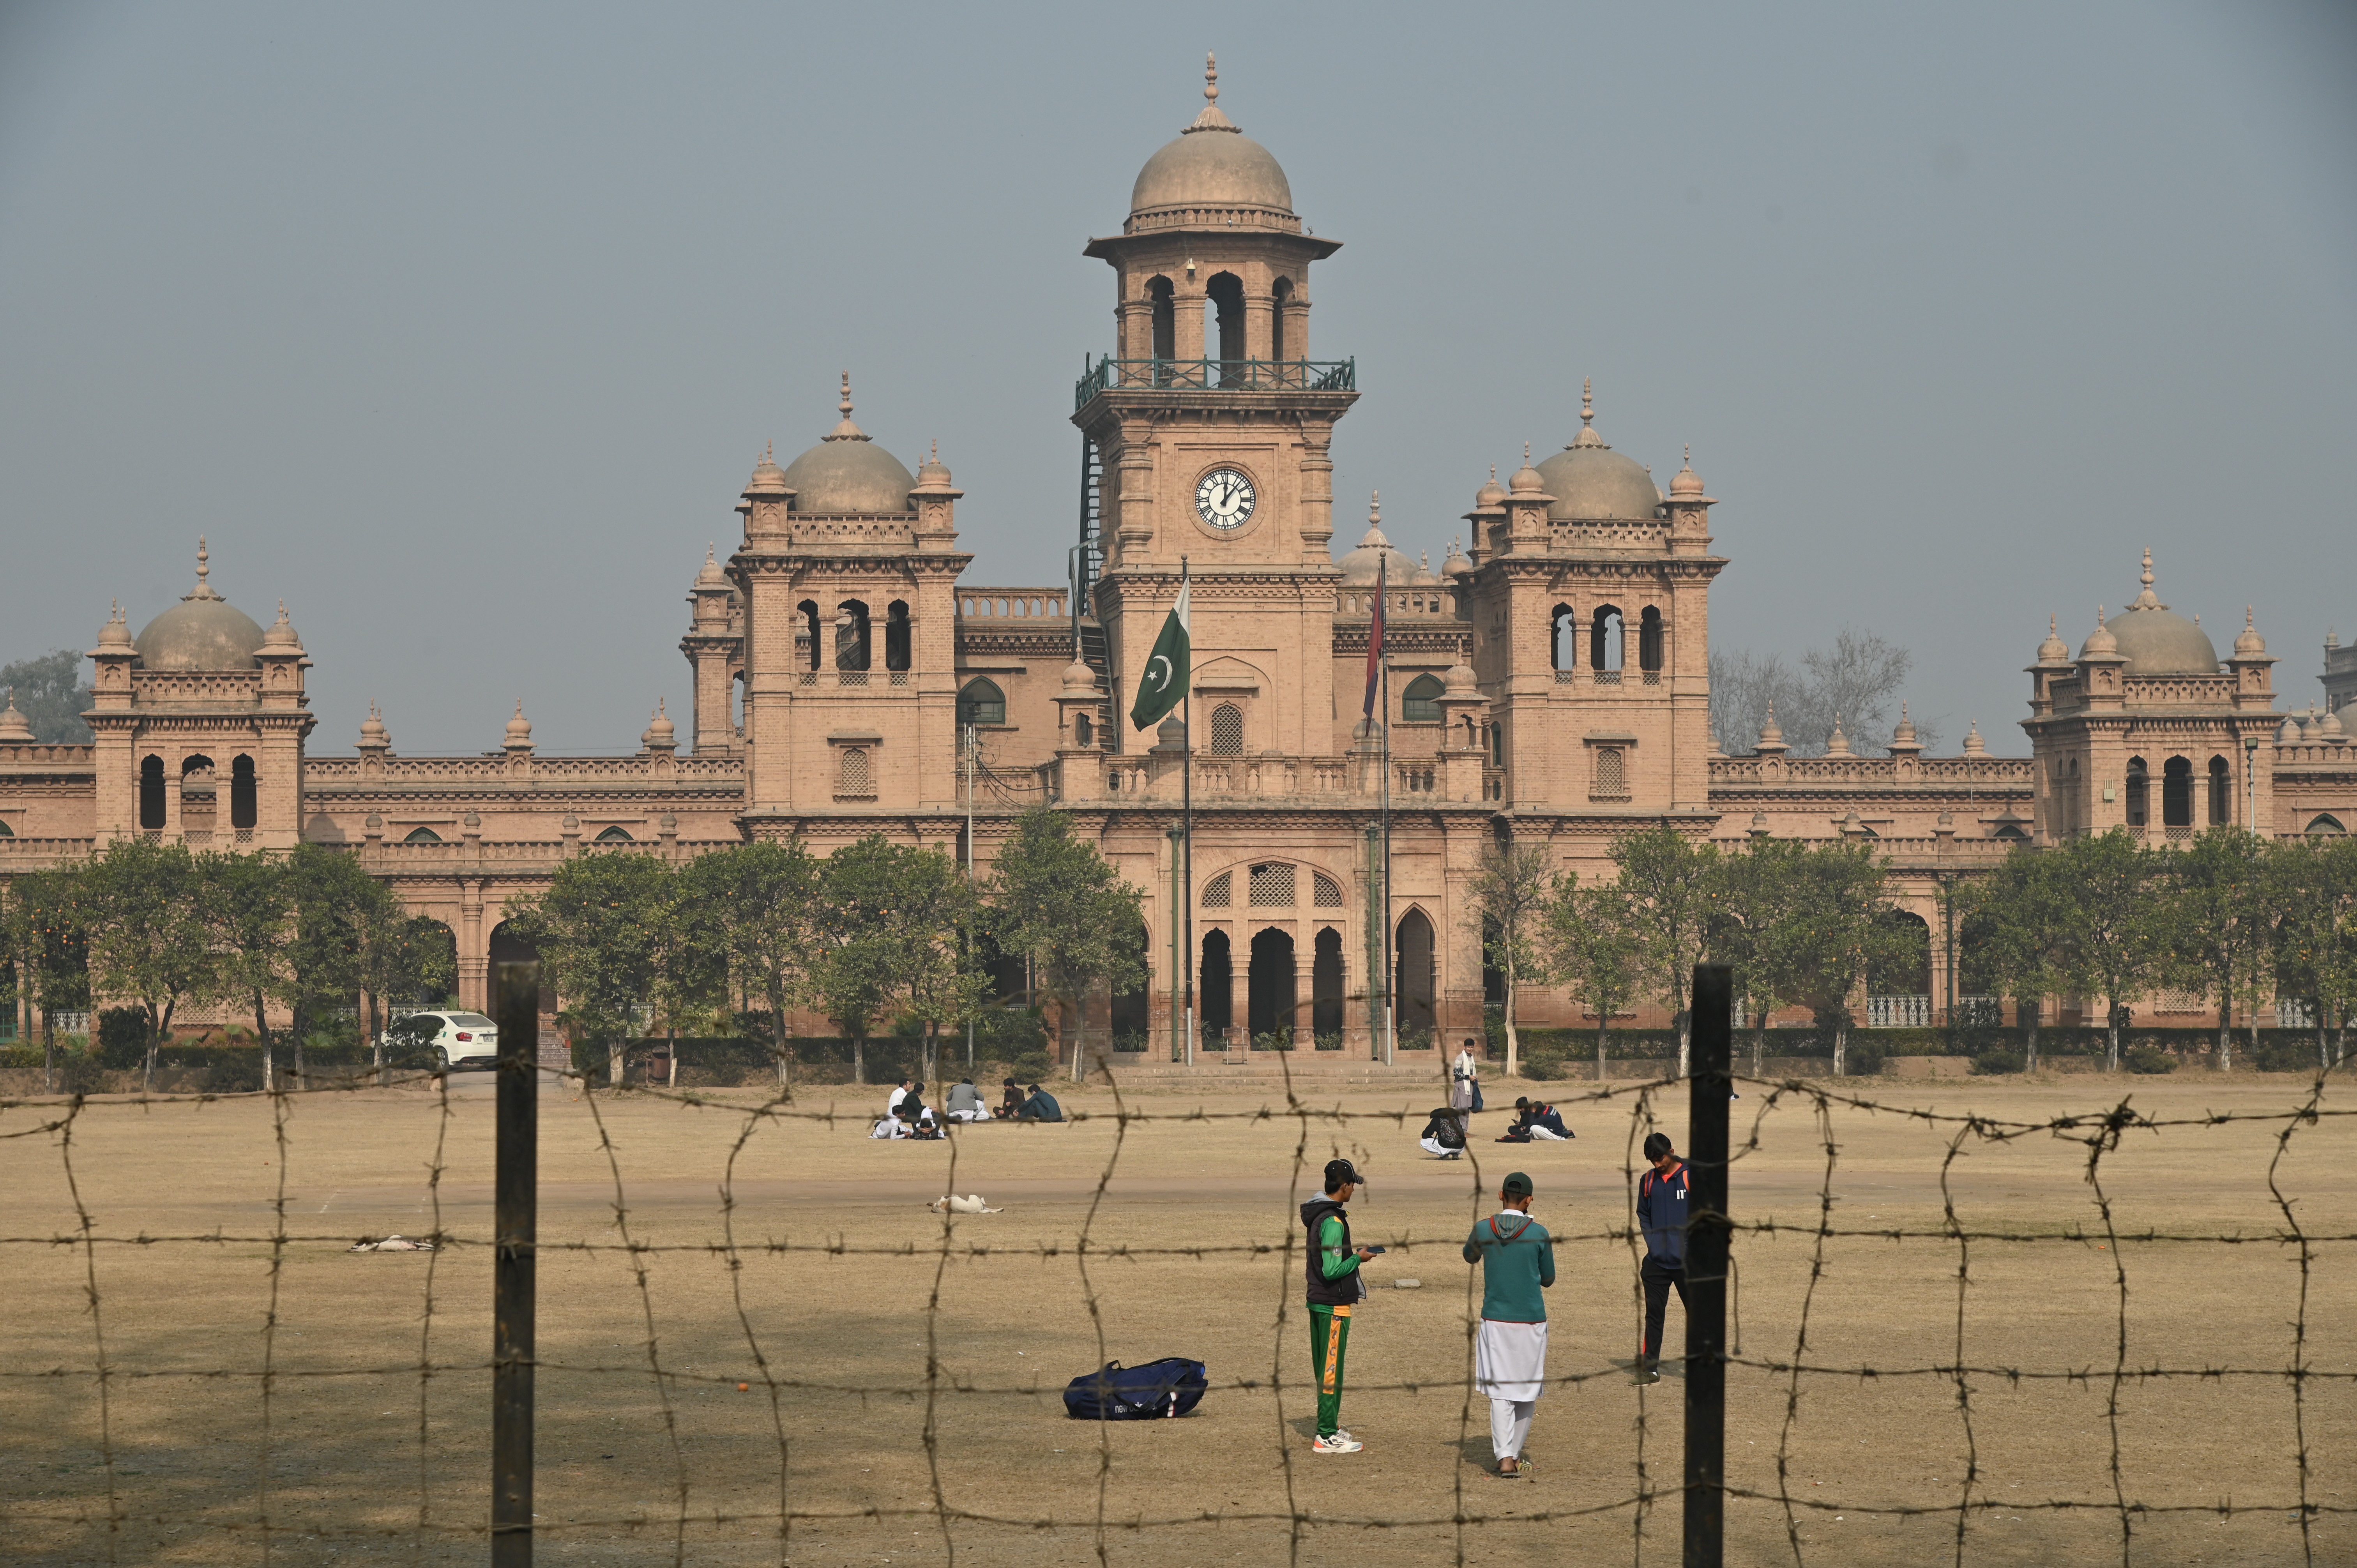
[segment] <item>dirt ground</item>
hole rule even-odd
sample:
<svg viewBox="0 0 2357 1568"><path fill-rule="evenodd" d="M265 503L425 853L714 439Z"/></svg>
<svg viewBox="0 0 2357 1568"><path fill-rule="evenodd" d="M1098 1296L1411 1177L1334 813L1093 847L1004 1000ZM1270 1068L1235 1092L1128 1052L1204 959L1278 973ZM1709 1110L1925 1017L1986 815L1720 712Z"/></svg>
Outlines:
<svg viewBox="0 0 2357 1568"><path fill-rule="evenodd" d="M748 1120L754 1094L720 1090L697 1106L634 1092L586 1101L550 1083L542 1099L538 1560L556 1563L1631 1563L1678 1561L1683 1379L1641 1388L1628 1375L1637 1333L1627 1172L1649 1112L1684 1145L1686 1090L1552 1084L1577 1141L1505 1147L1491 1112L1467 1162L1433 1162L1415 1146L1427 1097L1370 1089L1320 1101L1314 1118L1184 1120L1263 1106L1263 1092L1138 1097L1125 1130L1102 1088L1064 1096L1092 1119L1060 1126L981 1125L937 1144L867 1140L881 1093L827 1089L841 1120ZM54 1103L0 1112L0 1525L12 1563L274 1563L482 1562L488 1496L492 1082L470 1075L451 1088L312 1094L273 1102L90 1103L61 1136ZM2300 1430L2313 1504L2357 1507L2357 1260L2346 1240L2311 1250L2300 1423L2289 1381L2303 1267L2267 1185L2279 1120L2129 1131L2100 1163L2117 1231L2245 1235L2249 1243L2104 1240L2082 1133L1964 1141L1947 1181L1962 1225L2043 1240L1829 1239L1808 1309L1806 1363L1787 1433L1789 1372L1746 1363L1729 1370L1728 1480L1730 1563L1952 1563L1986 1564L2357 1562L2357 1521L2329 1511L2298 1527ZM1531 1479L1491 1477L1486 1402L1466 1399L1471 1274L1457 1249L1505 1170L1534 1177L1537 1217L1559 1236L1548 1392L1534 1421ZM1741 1357L1792 1361L1829 1159L1813 1107L1747 1089L1735 1124L1759 1140L1734 1172L1737 1240ZM1344 1416L1364 1453L1317 1457L1296 1208L1336 1152L1372 1177L1352 1212L1360 1240L1388 1244L1353 1326ZM2132 1103L2151 1118L2289 1112L2309 1092L2295 1077L1856 1081L1843 1087L1894 1105L2024 1122ZM1938 1230L1950 1125L1835 1108L1832 1223L1850 1230ZM1205 1360L1214 1390L1190 1419L1096 1426L1063 1417L1061 1386L1109 1357L1134 1364L1171 1354ZM2357 1236L2357 1126L2330 1116L2294 1131L2275 1178L2308 1232ZM2134 1511L2125 1548L2111 1466L2124 1269L2127 1368L2227 1371L2118 1384L2118 1487ZM458 1241L440 1252L348 1253L352 1239L441 1229ZM953 1186L1004 1209L947 1223L922 1204ZM80 1248L67 1157L96 1235L112 1240ZM599 1117L619 1165L626 1252ZM1952 1374L1961 1296L1966 1404ZM1776 1497L1782 1442L1794 1524ZM2337 1079L2323 1107L2357 1109Z"/></svg>

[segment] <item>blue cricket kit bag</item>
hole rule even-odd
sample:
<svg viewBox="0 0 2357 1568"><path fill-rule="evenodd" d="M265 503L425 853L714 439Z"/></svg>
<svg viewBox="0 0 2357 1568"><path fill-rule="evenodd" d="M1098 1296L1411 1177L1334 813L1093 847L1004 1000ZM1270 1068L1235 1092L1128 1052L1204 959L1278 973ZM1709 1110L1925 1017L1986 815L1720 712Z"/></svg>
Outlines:
<svg viewBox="0 0 2357 1568"><path fill-rule="evenodd" d="M1209 1391L1205 1364L1183 1358L1169 1358L1126 1369L1115 1360L1098 1371L1073 1379L1063 1394L1069 1417L1086 1420L1132 1420L1178 1417L1190 1412Z"/></svg>

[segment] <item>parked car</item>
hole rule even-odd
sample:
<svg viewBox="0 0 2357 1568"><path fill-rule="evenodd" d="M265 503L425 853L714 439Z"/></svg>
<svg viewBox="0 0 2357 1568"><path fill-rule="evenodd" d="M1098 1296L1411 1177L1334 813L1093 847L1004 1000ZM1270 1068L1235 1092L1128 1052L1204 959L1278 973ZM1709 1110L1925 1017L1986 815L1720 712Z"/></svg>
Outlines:
<svg viewBox="0 0 2357 1568"><path fill-rule="evenodd" d="M383 1036L389 1061L401 1066L414 1058L417 1065L444 1069L494 1069L497 1063L499 1028L491 1019L479 1013L457 1011L409 1013L394 1022Z"/></svg>

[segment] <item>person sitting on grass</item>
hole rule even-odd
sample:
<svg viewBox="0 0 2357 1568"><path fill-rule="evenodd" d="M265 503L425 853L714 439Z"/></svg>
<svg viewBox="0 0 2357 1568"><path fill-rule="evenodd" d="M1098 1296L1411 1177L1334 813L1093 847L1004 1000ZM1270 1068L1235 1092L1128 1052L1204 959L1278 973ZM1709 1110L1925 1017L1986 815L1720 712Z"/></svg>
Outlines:
<svg viewBox="0 0 2357 1568"><path fill-rule="evenodd" d="M912 1136L909 1124L901 1121L897 1115L888 1114L876 1122L870 1134L871 1139L900 1140Z"/></svg>
<svg viewBox="0 0 2357 1568"><path fill-rule="evenodd" d="M946 1113L950 1119L963 1122L971 1122L989 1119L982 1096L970 1076L952 1087L947 1095Z"/></svg>
<svg viewBox="0 0 2357 1568"><path fill-rule="evenodd" d="M884 1114L888 1117L897 1118L900 1116L900 1101L911 1090L911 1080L905 1077L898 1081L897 1086L888 1091L887 1103Z"/></svg>
<svg viewBox="0 0 2357 1568"><path fill-rule="evenodd" d="M1019 1117L1026 1097L1015 1078L1009 1077L1003 1080L1002 1102L996 1113L1000 1119L1015 1119Z"/></svg>
<svg viewBox="0 0 2357 1568"><path fill-rule="evenodd" d="M1560 1115L1553 1105L1531 1101L1526 1097L1518 1097L1516 1101L1517 1120L1497 1142L1527 1143L1534 1141L1567 1141L1576 1136L1565 1124Z"/></svg>
<svg viewBox="0 0 2357 1568"><path fill-rule="evenodd" d="M1064 1115L1059 1102L1038 1084L1029 1086L1029 1093L1017 1114L1018 1120L1055 1122L1064 1122Z"/></svg>
<svg viewBox="0 0 2357 1568"><path fill-rule="evenodd" d="M1464 1123L1465 1111L1452 1107L1439 1107L1433 1111L1420 1137L1420 1145L1426 1152L1442 1159L1458 1159L1462 1157L1467 1142Z"/></svg>

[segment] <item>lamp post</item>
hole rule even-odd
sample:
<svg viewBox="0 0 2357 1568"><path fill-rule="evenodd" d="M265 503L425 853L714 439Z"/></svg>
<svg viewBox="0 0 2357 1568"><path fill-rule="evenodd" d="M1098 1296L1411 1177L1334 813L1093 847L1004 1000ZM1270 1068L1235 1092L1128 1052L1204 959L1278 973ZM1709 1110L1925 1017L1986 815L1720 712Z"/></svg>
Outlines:
<svg viewBox="0 0 2357 1568"><path fill-rule="evenodd" d="M2251 835L2257 838L2260 831L2255 813L2255 757L2260 743L2257 736L2246 735L2244 741L2246 757L2246 820Z"/></svg>

